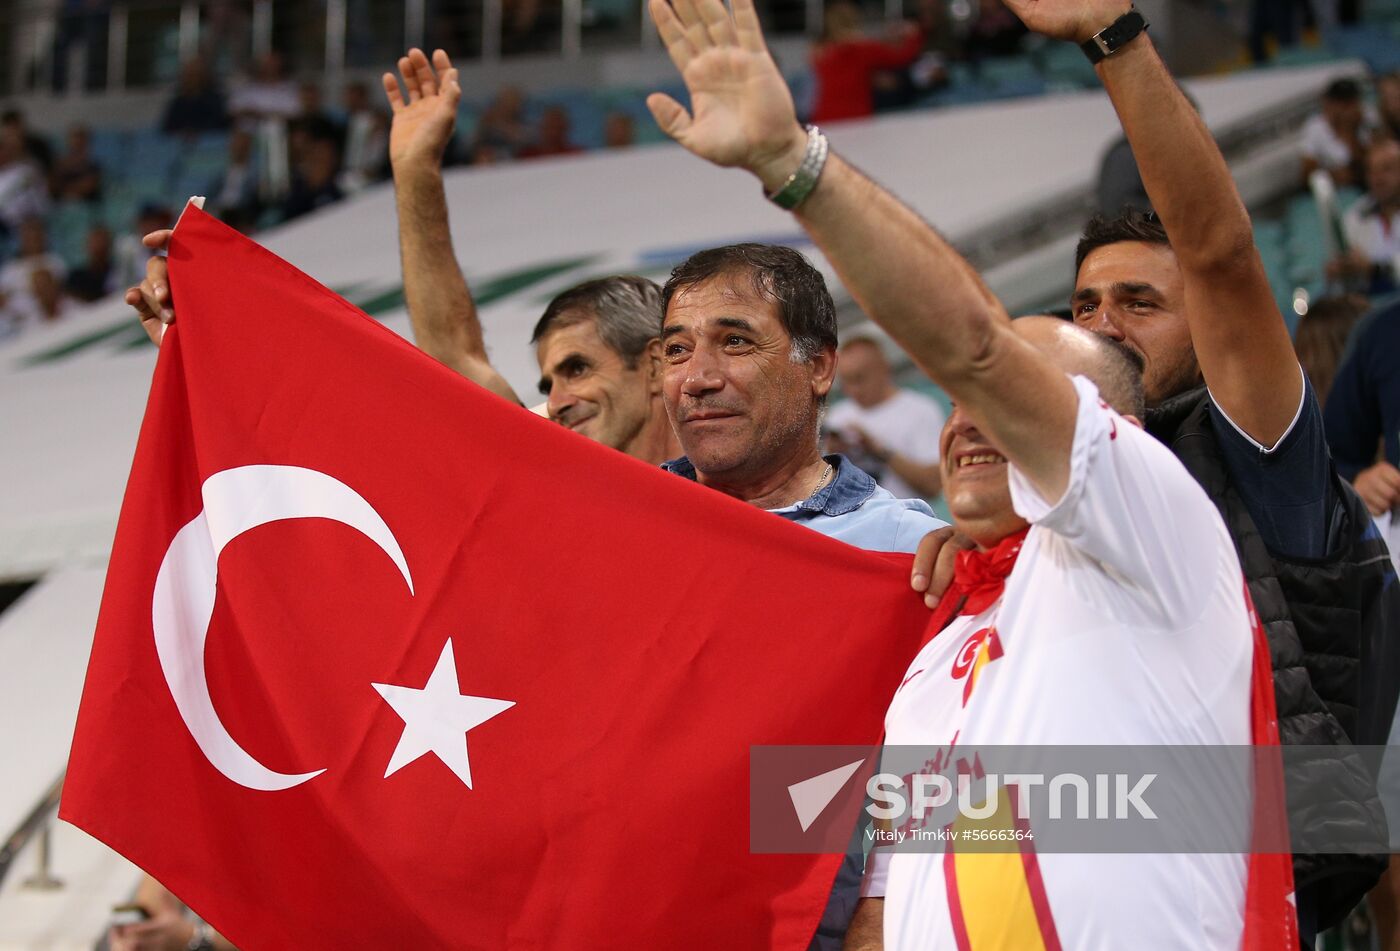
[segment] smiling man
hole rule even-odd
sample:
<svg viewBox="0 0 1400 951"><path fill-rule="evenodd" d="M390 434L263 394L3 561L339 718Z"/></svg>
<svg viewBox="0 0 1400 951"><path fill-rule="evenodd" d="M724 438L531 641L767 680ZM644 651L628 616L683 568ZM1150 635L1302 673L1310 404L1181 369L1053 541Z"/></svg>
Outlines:
<svg viewBox="0 0 1400 951"><path fill-rule="evenodd" d="M867 550L913 552L923 532L942 525L922 500L901 500L877 486L873 478L841 455L822 456L819 447L820 420L835 376L837 335L834 304L821 275L797 251L781 246L743 244L701 251L677 267L662 291L664 314L661 336L664 404L686 455L665 465L668 470Z"/></svg>
<svg viewBox="0 0 1400 951"><path fill-rule="evenodd" d="M614 276L586 282L564 291L552 300L531 335L541 369L539 390L546 398L547 416L571 430L644 461L659 462L677 455L677 443L661 399L661 364L657 325L661 308L659 290L652 281L637 276Z"/></svg>
<svg viewBox="0 0 1400 951"><path fill-rule="evenodd" d="M822 275L799 253L783 246L743 244L700 251L676 268L662 291L663 393L666 409L686 455L665 464L665 469L853 546L873 551L914 552L925 532L946 528L923 500L897 499L842 455L822 456L819 446L820 422L835 373L837 341L835 307ZM839 871L812 947L824 951L839 949L859 899L863 853L857 836Z"/></svg>
<svg viewBox="0 0 1400 951"><path fill-rule="evenodd" d="M1329 456L1319 402L1301 368L1254 242L1250 218L1218 148L1200 118L1165 71L1152 62L1146 40L1136 40L1098 66L1139 163L1142 178L1157 214L1132 213L1089 221L1078 246L1073 311L1075 323L1133 349L1146 363L1147 430L1174 451L1216 504L1232 537L1272 648L1276 707L1284 744L1320 747L1385 743L1396 702L1400 597L1384 546L1361 501L1337 474ZM1343 917L1376 880L1386 861L1381 854L1296 855L1297 904L1304 942ZM1356 830L1379 813L1374 786L1321 759L1292 779L1291 798L1355 802Z"/></svg>

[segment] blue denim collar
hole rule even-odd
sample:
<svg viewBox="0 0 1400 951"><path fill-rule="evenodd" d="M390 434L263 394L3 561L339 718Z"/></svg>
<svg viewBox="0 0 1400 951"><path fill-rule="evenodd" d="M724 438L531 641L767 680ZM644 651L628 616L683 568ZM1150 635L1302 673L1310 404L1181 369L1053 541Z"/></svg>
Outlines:
<svg viewBox="0 0 1400 951"><path fill-rule="evenodd" d="M840 454L832 454L824 458L834 467L834 476L830 482L805 500L775 511L779 512L823 514L829 517L844 515L857 510L871 498L877 486L874 478ZM696 482L696 469L686 456L662 464L662 469Z"/></svg>

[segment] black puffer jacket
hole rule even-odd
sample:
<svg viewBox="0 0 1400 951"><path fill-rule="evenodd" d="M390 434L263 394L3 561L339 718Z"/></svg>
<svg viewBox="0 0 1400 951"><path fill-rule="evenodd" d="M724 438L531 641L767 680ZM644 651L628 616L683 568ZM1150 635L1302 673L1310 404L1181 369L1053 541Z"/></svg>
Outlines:
<svg viewBox="0 0 1400 951"><path fill-rule="evenodd" d="M1340 510L1334 513L1327 557L1318 561L1287 560L1270 554L1232 482L1214 431L1205 386L1171 398L1149 414L1148 431L1171 448L1216 504L1236 545L1254 604L1269 642L1282 744L1293 746L1381 745L1386 742L1400 686L1400 593L1386 547L1355 491L1333 472ZM1293 827L1323 834L1332 842L1384 842L1385 819L1371 772L1359 757L1341 752L1290 764L1286 793ZM1384 853L1293 855L1299 910L1321 930L1340 920L1373 886L1389 859Z"/></svg>

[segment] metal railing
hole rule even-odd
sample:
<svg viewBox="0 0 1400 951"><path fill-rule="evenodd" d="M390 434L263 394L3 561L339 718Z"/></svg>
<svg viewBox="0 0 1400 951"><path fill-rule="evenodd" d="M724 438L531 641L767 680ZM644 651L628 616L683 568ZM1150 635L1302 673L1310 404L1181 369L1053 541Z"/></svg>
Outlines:
<svg viewBox="0 0 1400 951"><path fill-rule="evenodd" d="M108 0L90 12L64 14L61 5L19 0L13 17L0 24L0 49L7 49L9 69L0 76L0 93L120 91L172 84L181 63L199 55L221 76L235 75L262 54L275 49L287 56L296 73L324 76L333 83L351 69L384 69L410 46L446 48L463 61L493 61L526 54L546 54L572 59L593 51L658 48L642 0ZM762 11L772 33L814 32L820 26L823 0L767 0ZM885 15L901 14L906 0L880 0Z"/></svg>
<svg viewBox="0 0 1400 951"><path fill-rule="evenodd" d="M0 845L0 886L4 882L17 856L37 837L37 865L34 873L23 882L24 887L42 890L52 890L62 886L62 882L53 876L51 869L51 840L53 824L61 793L64 776L60 775L32 810L4 843Z"/></svg>

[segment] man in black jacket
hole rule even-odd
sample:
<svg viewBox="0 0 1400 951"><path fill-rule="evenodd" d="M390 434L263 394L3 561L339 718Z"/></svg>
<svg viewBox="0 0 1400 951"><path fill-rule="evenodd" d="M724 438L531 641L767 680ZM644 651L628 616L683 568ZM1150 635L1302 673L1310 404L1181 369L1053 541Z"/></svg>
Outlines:
<svg viewBox="0 0 1400 951"><path fill-rule="evenodd" d="M1217 504L1235 543L1271 645L1281 738L1290 745L1385 744L1396 695L1396 638L1387 631L1400 621L1400 591L1387 584L1391 568L1383 544L1355 493L1338 476L1329 458L1318 401L1301 370L1253 243L1250 221L1219 152L1204 125L1179 93L1146 109L1119 96L1114 99L1159 217L1137 213L1090 222L1079 245L1073 311L1076 323L1124 343L1144 358L1149 431L1172 448ZM1294 861L1300 923L1305 940L1342 918L1373 884L1386 863L1383 855L1298 854ZM1341 757L1309 764L1290 775L1289 804L1301 816L1305 800L1355 803L1354 824L1384 829L1373 781L1355 758Z"/></svg>

